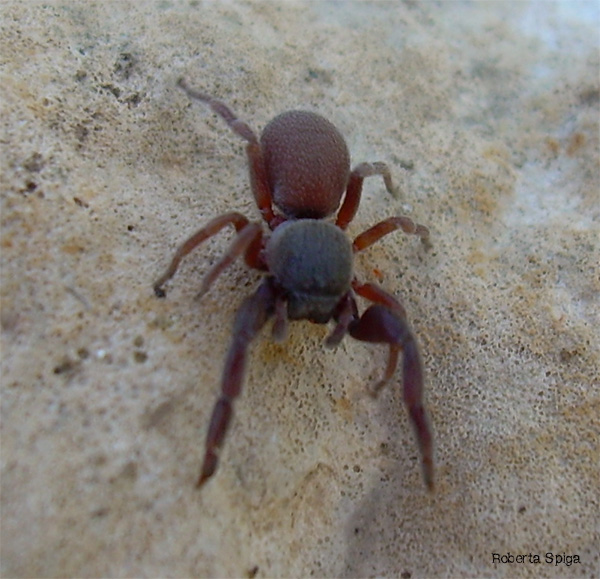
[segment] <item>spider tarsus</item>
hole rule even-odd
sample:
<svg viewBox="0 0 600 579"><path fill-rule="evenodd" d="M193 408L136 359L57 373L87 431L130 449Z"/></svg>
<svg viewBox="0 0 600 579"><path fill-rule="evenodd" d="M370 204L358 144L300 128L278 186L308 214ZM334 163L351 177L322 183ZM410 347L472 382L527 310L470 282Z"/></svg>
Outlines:
<svg viewBox="0 0 600 579"><path fill-rule="evenodd" d="M423 459L423 475L424 479L428 492L432 493L435 491L434 474L434 470L433 461L429 458Z"/></svg>
<svg viewBox="0 0 600 579"><path fill-rule="evenodd" d="M207 451L204 460L200 476L196 484L196 488L201 488L206 482L210 478L211 478L216 470L218 462L218 457L215 453L211 451Z"/></svg>
<svg viewBox="0 0 600 579"><path fill-rule="evenodd" d="M379 381L376 384L370 388L368 388L368 392L370 396L374 399L378 398L380 393L385 386L389 383L389 379L383 379Z"/></svg>
<svg viewBox="0 0 600 579"><path fill-rule="evenodd" d="M207 291L207 289L202 288L194 297L193 299L196 301L200 301L206 293Z"/></svg>

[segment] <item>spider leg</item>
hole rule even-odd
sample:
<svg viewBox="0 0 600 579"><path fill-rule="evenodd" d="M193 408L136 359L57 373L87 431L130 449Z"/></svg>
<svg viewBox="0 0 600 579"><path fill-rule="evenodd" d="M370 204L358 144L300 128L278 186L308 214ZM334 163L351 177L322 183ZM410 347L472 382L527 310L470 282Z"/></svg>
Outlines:
<svg viewBox="0 0 600 579"><path fill-rule="evenodd" d="M406 312L404 307L397 299L377 285L372 283L361 283L355 278L352 282L352 287L357 294L366 299L375 303L383 305L396 312L402 319L406 319Z"/></svg>
<svg viewBox="0 0 600 579"><path fill-rule="evenodd" d="M399 229L408 234L418 235L421 239L422 243L427 247L431 246L429 239L429 232L428 228L415 222L407 216L397 216L388 218L373 226L356 237L353 243L353 249L355 253L361 251L373 244L386 235Z"/></svg>
<svg viewBox="0 0 600 579"><path fill-rule="evenodd" d="M185 91L189 98L199 100L210 106L213 112L217 114L223 118L234 132L250 143L257 143L258 140L252 129L243 121L241 121L225 103L205 93L193 89L189 87L183 78L180 78L176 84Z"/></svg>
<svg viewBox="0 0 600 579"><path fill-rule="evenodd" d="M246 123L238 118L225 103L207 94L193 89L188 86L184 79L179 79L178 86L184 90L189 98L199 100L210 106L212 111L222 117L232 130L248 143L246 148L249 164L251 187L256 203L263 218L272 229L286 219L274 215L272 207L272 197L268 183L267 175L262 152L259 141L254 132Z"/></svg>
<svg viewBox="0 0 600 579"><path fill-rule="evenodd" d="M351 292L347 292L340 301L334 314L334 318L336 321L336 325L325 341L325 345L328 347L334 347L338 345L346 334L351 323L354 321L358 320L358 312L356 302Z"/></svg>
<svg viewBox="0 0 600 579"><path fill-rule="evenodd" d="M153 288L157 297L165 297L166 294L162 286L174 276L183 258L190 253L205 240L213 236L226 226L232 224L238 233L249 224L249 220L241 214L236 212L231 212L219 216L213 219L184 242L178 249L165 273L154 283Z"/></svg>
<svg viewBox="0 0 600 579"><path fill-rule="evenodd" d="M270 278L266 278L254 294L245 299L236 315L233 330L233 338L228 351L223 372L221 386L221 394L213 410L205 443L205 453L200 476L196 486L200 487L215 473L218 463L218 452L225 438L232 417L234 400L238 397L241 391L245 368L248 348L251 342L273 313L275 307L276 293Z"/></svg>
<svg viewBox="0 0 600 579"><path fill-rule="evenodd" d="M165 273L154 283L153 288L157 297L165 297L166 293L162 286L174 276L183 258L190 253L205 240L213 236L229 224L233 225L238 233L231 250L215 266L209 273L205 279L203 286L203 293L221 271L235 259L241 252L246 251L246 263L251 267L259 269L266 269L261 263L259 254L261 247L260 225L252 223L244 216L236 212L231 212L215 218L185 241L178 249Z"/></svg>
<svg viewBox="0 0 600 579"><path fill-rule="evenodd" d="M248 223L238 234L226 253L222 257L209 271L205 276L202 282L201 288L195 299L200 299L208 290L217 277L242 253L246 253L246 261L251 262L253 258L252 249L256 250L258 246L256 242L261 240L262 236L262 232L260 224L256 223Z"/></svg>
<svg viewBox="0 0 600 579"><path fill-rule="evenodd" d="M387 343L390 347L390 354L383 380L376 385L374 395L391 378L396 368L401 349L403 353L403 398L411 420L421 454L424 479L428 489L432 492L434 485L433 439L423 400L423 369L417 344L414 336L406 320L395 312L383 305L376 304L369 307L358 320L350 324L349 331L350 335L361 341L377 343Z"/></svg>
<svg viewBox="0 0 600 579"><path fill-rule="evenodd" d="M397 191L393 184L390 171L387 165L382 162L372 162L374 163L363 162L356 166L350 174L345 196L336 218L336 225L342 229L345 230L354 217L359 206L360 202L363 184L364 179L371 176L380 175L383 177L385 186L388 192L397 198Z"/></svg>

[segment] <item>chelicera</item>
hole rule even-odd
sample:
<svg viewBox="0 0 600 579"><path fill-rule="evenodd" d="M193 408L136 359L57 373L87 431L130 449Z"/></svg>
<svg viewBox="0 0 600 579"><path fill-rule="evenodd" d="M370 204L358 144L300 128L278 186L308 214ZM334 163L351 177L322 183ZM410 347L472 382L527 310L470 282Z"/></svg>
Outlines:
<svg viewBox="0 0 600 579"><path fill-rule="evenodd" d="M391 295L375 284L360 282L353 273L353 256L396 229L419 236L426 246L429 242L429 230L406 216L390 217L363 232L351 242L344 231L357 213L364 178L380 175L388 191L394 193L390 171L384 163L360 163L351 170L349 153L345 140L333 124L316 113L296 110L282 113L269 122L258 139L252 129L219 100L190 88L182 79L178 84L190 98L204 102L247 142L251 190L261 215L271 233L265 233L260 223L252 222L239 212L230 212L214 218L180 246L165 273L154 285L156 296L165 297L163 285L175 274L182 259L204 241L230 225L236 229L236 236L229 249L204 277L199 296L205 293L221 272L242 255L247 265L266 274L256 291L244 300L235 317L232 340L226 358L222 376L220 396L213 409L205 444L205 452L198 486L202 486L216 471L219 452L231 421L234 402L241 392L249 345L269 319L273 317L272 336L279 341L284 339L288 320L308 320L321 325L333 321L333 328L326 341L326 346L336 346L346 334L360 341L388 344L389 356L383 378L372 391L375 395L393 376L402 352L403 396L419 447L426 486L432 491L434 484L433 446L432 435L423 401L423 370L417 342L409 325L404 307ZM360 316L355 297L359 296L373 303Z"/></svg>

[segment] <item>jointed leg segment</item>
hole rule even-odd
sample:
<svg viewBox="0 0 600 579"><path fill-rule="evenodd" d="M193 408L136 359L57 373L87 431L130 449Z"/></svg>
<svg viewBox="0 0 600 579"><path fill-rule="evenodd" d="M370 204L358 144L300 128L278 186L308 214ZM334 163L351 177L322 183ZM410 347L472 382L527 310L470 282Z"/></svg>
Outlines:
<svg viewBox="0 0 600 579"><path fill-rule="evenodd" d="M423 403L423 376L422 365L416 341L406 320L402 318L383 305L376 304L368 308L358 320L350 324L349 331L351 336L362 341L378 343L387 343L390 347L390 354L383 380L376 385L374 395L391 378L396 368L401 349L403 353L403 396L415 433L421 453L423 471L425 482L429 490L433 490L434 484L433 445L431 431Z"/></svg>
<svg viewBox="0 0 600 579"><path fill-rule="evenodd" d="M245 299L237 313L234 324L232 341L227 355L223 372L220 398L214 408L210 423L205 445L205 455L199 479L197 485L202 486L214 473L218 463L218 451L224 440L233 413L233 403L241 391L246 363L248 346L273 313L275 306L275 294L271 280L267 277L253 295Z"/></svg>
<svg viewBox="0 0 600 579"><path fill-rule="evenodd" d="M175 254L167 270L155 283L153 287L155 294L159 297L165 297L165 292L162 286L174 276L183 258L204 241L213 236L229 224L233 225L238 233L237 237L229 252L217 263L204 280L201 293L205 292L214 280L237 256L246 251L246 260L250 265L259 266L258 253L259 249L256 242L257 238L261 235L260 226L249 222L247 218L236 212L232 212L216 217L205 226L199 230L181 245Z"/></svg>
<svg viewBox="0 0 600 579"><path fill-rule="evenodd" d="M256 242L262 238L262 229L259 223L248 223L238 234L226 253L222 257L209 271L205 276L202 282L201 288L195 299L200 299L208 290L217 277L240 255L247 252Z"/></svg>
<svg viewBox="0 0 600 579"><path fill-rule="evenodd" d="M236 134L248 142L246 149L249 165L251 188L260 213L272 230L282 219L275 215L272 208L272 197L269 189L263 157L259 141L254 132L245 122L240 120L226 104L219 100L215 99L207 94L190 88L183 79L179 79L178 84L190 98L196 99L209 105L213 112L221 116Z"/></svg>
<svg viewBox="0 0 600 579"><path fill-rule="evenodd" d="M189 87L182 77L176 84L185 91L189 98L199 100L209 105L213 112L221 116L236 133L250 143L258 143L258 140L252 129L243 121L239 119L224 102L214 98L207 94L193 89Z"/></svg>
<svg viewBox="0 0 600 579"><path fill-rule="evenodd" d="M403 319L406 319L406 311L402 304L391 295L376 284L368 283L360 283L357 279L353 279L352 286L355 292L362 297L377 304L383 305L393 311Z"/></svg>
<svg viewBox="0 0 600 579"><path fill-rule="evenodd" d="M342 229L345 230L354 217L359 206L364 179L371 176L382 175L387 191L395 197L397 197L397 191L393 184L390 171L387 165L382 162L375 162L371 163L365 162L356 166L351 172L344 199L336 217L336 225Z"/></svg>
<svg viewBox="0 0 600 579"><path fill-rule="evenodd" d="M356 253L372 245L386 235L401 228L404 233L418 235L425 245L429 246L429 230L424 226L415 222L407 216L397 216L388 218L373 226L356 237L353 243L353 248Z"/></svg>

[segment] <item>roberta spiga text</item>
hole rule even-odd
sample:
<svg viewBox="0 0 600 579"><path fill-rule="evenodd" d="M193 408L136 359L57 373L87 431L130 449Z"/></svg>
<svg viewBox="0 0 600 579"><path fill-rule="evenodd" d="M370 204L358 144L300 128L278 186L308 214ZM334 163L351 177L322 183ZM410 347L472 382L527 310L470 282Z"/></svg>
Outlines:
<svg viewBox="0 0 600 579"><path fill-rule="evenodd" d="M542 555L530 553L526 554L515 554L508 552L503 554L499 553L492 553L492 563L497 564L544 564L556 566L563 565L568 567L572 565L581 563L579 555L575 554L571 555L565 553L557 554L549 552Z"/></svg>

